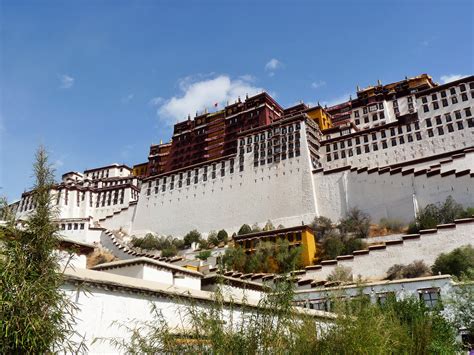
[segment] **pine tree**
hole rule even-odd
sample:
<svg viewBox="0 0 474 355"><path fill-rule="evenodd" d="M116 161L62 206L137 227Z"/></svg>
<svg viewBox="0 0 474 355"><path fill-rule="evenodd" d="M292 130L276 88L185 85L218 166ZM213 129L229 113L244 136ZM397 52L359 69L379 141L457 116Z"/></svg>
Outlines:
<svg viewBox="0 0 474 355"><path fill-rule="evenodd" d="M18 225L4 201L3 213L7 223L0 230L0 353L26 353L73 352L84 349L84 344L78 344L72 339L75 334L74 327L75 323L74 314L76 307L60 289L64 279L59 264L59 255L56 251L59 244L57 226L54 222L55 211L52 205L50 192L54 182L54 172L49 164L46 150L42 146L37 150L34 171L36 181L32 193L34 204L34 209L23 226Z"/></svg>

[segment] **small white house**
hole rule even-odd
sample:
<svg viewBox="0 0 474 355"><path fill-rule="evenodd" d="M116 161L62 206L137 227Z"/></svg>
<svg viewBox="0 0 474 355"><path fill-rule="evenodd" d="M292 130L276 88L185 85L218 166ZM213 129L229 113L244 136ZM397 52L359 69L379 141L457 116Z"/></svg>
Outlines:
<svg viewBox="0 0 474 355"><path fill-rule="evenodd" d="M197 290L201 290L201 281L203 274L199 272L179 266L145 257L111 262L102 264L92 267L93 270L102 271L113 274L136 278L189 289Z"/></svg>

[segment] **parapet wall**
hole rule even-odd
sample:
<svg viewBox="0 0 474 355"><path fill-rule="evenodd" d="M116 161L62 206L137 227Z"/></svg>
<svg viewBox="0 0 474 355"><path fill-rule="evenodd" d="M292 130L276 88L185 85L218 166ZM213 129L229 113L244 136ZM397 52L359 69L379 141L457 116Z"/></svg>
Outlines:
<svg viewBox="0 0 474 355"><path fill-rule="evenodd" d="M346 167L327 171L317 170L314 175L314 183L320 215L328 217L336 221L344 217L349 209L356 207L368 213L374 222L378 222L382 218L391 218L409 222L414 219L416 209L431 203L443 202L448 196L452 196L457 202L467 206L474 206L474 173L469 169L465 169L466 166L474 167L474 153L471 148L464 153L455 155L454 159L444 159L445 163L434 163L432 168L415 169L408 166L403 168L393 168L389 167L368 169Z"/></svg>
<svg viewBox="0 0 474 355"><path fill-rule="evenodd" d="M386 273L390 267L396 264L408 264L417 260L421 260L429 266L433 264L437 257L442 253L447 253L459 247L471 244L474 245L474 218L458 219L453 224L438 225L436 229L422 230L419 234L407 235L403 236L400 240L390 241L380 245L371 246L366 250L355 251L352 255L341 256L334 260L324 261L319 265L307 267L306 274L301 278L308 279L325 280L330 273L338 266L351 268L354 277L360 276L365 279L382 279L386 277Z"/></svg>

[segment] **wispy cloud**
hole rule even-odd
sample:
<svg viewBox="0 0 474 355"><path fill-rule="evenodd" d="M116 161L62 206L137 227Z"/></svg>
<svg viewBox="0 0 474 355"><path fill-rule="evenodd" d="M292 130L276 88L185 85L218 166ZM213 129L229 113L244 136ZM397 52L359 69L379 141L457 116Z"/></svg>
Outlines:
<svg viewBox="0 0 474 355"><path fill-rule="evenodd" d="M312 88L317 89L326 85L326 82L321 80L313 82L312 81L311 86Z"/></svg>
<svg viewBox="0 0 474 355"><path fill-rule="evenodd" d="M227 75L214 75L210 78L206 75L196 75L179 80L178 85L181 91L180 95L175 96L163 101L158 107L157 112L159 118L169 124L172 124L179 120L185 119L189 114L193 115L197 111L201 112L205 109L215 107L216 103L218 107L223 107L227 101L232 101L238 98L239 96L243 98L246 94L253 95L263 90L253 85L249 77L243 76L236 79L233 79ZM208 78L202 79L204 77Z"/></svg>
<svg viewBox="0 0 474 355"><path fill-rule="evenodd" d="M152 106L158 106L163 103L164 99L165 98L159 97L155 97L151 99L150 98L149 105Z"/></svg>
<svg viewBox="0 0 474 355"><path fill-rule="evenodd" d="M457 80L461 79L462 78L466 77L466 75L458 74L450 74L448 75L444 75L440 77L440 79L443 84Z"/></svg>
<svg viewBox="0 0 474 355"><path fill-rule="evenodd" d="M123 97L122 96L121 102L125 104L130 102L134 97L134 94L132 93L127 95Z"/></svg>
<svg viewBox="0 0 474 355"><path fill-rule="evenodd" d="M60 89L69 89L73 87L75 80L74 78L66 74L63 74L59 76L60 84Z"/></svg>
<svg viewBox="0 0 474 355"><path fill-rule="evenodd" d="M264 68L267 73L268 71L268 75L270 76L274 76L275 75L275 71L283 67L283 63L277 59L276 58L272 58L266 63Z"/></svg>
<svg viewBox="0 0 474 355"><path fill-rule="evenodd" d="M321 105L329 107L343 103L349 100L351 95L350 93L347 93L342 95L331 99L327 101L323 101L322 100Z"/></svg>

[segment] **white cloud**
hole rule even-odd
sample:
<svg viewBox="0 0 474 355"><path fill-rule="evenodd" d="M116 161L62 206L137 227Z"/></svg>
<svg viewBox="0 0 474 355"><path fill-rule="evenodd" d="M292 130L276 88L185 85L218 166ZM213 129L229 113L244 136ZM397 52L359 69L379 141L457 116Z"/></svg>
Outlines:
<svg viewBox="0 0 474 355"><path fill-rule="evenodd" d="M321 87L326 85L326 82L321 80L317 81L316 81L311 84L311 86L312 88L317 89Z"/></svg>
<svg viewBox="0 0 474 355"><path fill-rule="evenodd" d="M466 77L466 75L456 74L452 74L448 75L444 75L440 77L440 79L443 85L444 84L450 82Z"/></svg>
<svg viewBox="0 0 474 355"><path fill-rule="evenodd" d="M351 95L352 94L347 93L337 97L333 98L327 101L321 101L321 105L324 106L330 107L333 106L343 103L349 100Z"/></svg>
<svg viewBox="0 0 474 355"><path fill-rule="evenodd" d="M283 67L283 63L278 60L279 59L273 58L267 62L264 69L266 70L264 71L268 72L268 75L272 77L273 76L275 75L275 71Z"/></svg>
<svg viewBox="0 0 474 355"><path fill-rule="evenodd" d="M163 104L164 98L160 97L159 97L155 97L151 99L150 98L149 105L154 106L159 106L162 102Z"/></svg>
<svg viewBox="0 0 474 355"><path fill-rule="evenodd" d="M171 124L185 119L190 113L193 117L196 111L202 112L205 108L213 108L216 103L222 108L228 101L233 101L239 97L244 98L246 94L253 95L263 90L254 86L249 79L249 77L242 77L233 80L228 75L221 75L197 81L197 79L206 77L202 75L192 76L182 79L178 82L180 90L182 91L181 95L176 96L164 101L157 111L160 118Z"/></svg>
<svg viewBox="0 0 474 355"><path fill-rule="evenodd" d="M134 94L128 94L128 95L123 97L121 101L123 102L121 103L128 103L134 98Z"/></svg>
<svg viewBox="0 0 474 355"><path fill-rule="evenodd" d="M60 88L63 89L67 89L71 88L74 84L75 80L74 78L66 74L62 74L64 75L60 75L59 79L60 81Z"/></svg>

